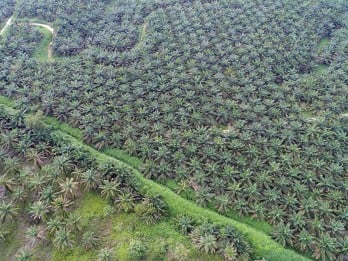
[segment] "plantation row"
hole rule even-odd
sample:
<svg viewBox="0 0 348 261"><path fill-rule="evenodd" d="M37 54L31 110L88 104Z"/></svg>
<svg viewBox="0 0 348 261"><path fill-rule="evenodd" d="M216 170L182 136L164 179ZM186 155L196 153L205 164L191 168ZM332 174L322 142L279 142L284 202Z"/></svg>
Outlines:
<svg viewBox="0 0 348 261"><path fill-rule="evenodd" d="M53 23L57 33L54 39L55 54L75 57L43 63L28 58L32 53L26 46L40 42L40 35L23 34L23 27L14 25L0 44L0 58L4 61L0 66L0 93L21 101L22 109L39 110L82 130L84 140L98 149L121 148L144 161L143 172L146 176L164 182L175 180L177 192L187 195L199 205L213 207L223 214L232 209L243 215L249 215L256 219L265 220L274 226L274 238L284 245L289 245L304 252L310 251L317 258L343 259L346 253L347 203L347 129L348 89L347 22L344 17L348 7L343 1L285 1L239 2L182 1L178 3L148 1L131 4L121 1L100 3L96 1L89 3L69 1L64 5L57 1L25 1L16 7L19 17L36 17Z"/></svg>

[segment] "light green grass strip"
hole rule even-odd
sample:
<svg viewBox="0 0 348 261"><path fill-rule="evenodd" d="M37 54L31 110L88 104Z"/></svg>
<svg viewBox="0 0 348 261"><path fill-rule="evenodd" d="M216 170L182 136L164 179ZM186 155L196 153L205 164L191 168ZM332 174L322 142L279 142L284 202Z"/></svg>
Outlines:
<svg viewBox="0 0 348 261"><path fill-rule="evenodd" d="M49 59L48 54L49 50L49 46L52 41L52 39L53 37L51 32L47 29L42 27L38 27L38 30L43 34L43 38L39 45L37 46L33 55L33 59L34 58L40 61L46 61Z"/></svg>
<svg viewBox="0 0 348 261"><path fill-rule="evenodd" d="M168 206L171 214L173 216L184 214L189 216L198 221L203 219L207 219L212 222L218 223L222 225L233 225L238 230L245 235L246 239L250 242L253 248L255 259L264 258L269 261L295 261L310 260L310 259L299 254L292 250L284 248L273 240L270 236L246 224L221 215L213 211L198 206L192 202L184 199L166 187L156 183L143 177L141 173L136 169L125 163L110 156L100 152L84 144L79 140L60 130L53 130L52 135L57 138L65 140L89 152L98 162L112 161L123 167L128 168L138 180L141 192L152 195L161 195ZM12 107L10 111L13 111Z"/></svg>
<svg viewBox="0 0 348 261"><path fill-rule="evenodd" d="M47 116L43 118L44 123L62 131L68 134L77 139L82 141L83 139L83 135L81 130L77 128L74 128L69 125L66 123L61 122L55 118Z"/></svg>
<svg viewBox="0 0 348 261"><path fill-rule="evenodd" d="M101 152L126 163L132 167L137 169L139 170L143 164L143 161L140 159L136 157L126 154L123 150L115 148L108 148Z"/></svg>
<svg viewBox="0 0 348 261"><path fill-rule="evenodd" d="M0 104L6 105L8 107L13 108L15 105L15 103L10 99L4 96L0 96Z"/></svg>

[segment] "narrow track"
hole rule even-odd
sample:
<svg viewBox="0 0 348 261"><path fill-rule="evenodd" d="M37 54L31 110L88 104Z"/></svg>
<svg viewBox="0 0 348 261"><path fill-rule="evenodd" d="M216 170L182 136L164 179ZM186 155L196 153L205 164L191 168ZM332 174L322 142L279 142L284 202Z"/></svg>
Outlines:
<svg viewBox="0 0 348 261"><path fill-rule="evenodd" d="M34 26L41 27L47 30L54 36L55 32L54 28L47 24L32 22L30 22L29 25ZM0 36L4 34L8 28L8 27L12 25L15 19L14 16L11 16L7 21L5 25L2 29L0 33ZM52 59L53 55L53 51L52 47L53 43L53 37L52 40L48 45L48 49L47 53L48 59Z"/></svg>
<svg viewBox="0 0 348 261"><path fill-rule="evenodd" d="M55 33L55 32L54 28L49 25L40 23L38 23L32 22L34 23L30 23L30 25L35 26L36 26L44 28L49 31L52 35L53 37ZM48 59L52 59L53 55L53 47L52 49L53 42L53 38L52 36L52 40L48 45L48 54L47 52Z"/></svg>
<svg viewBox="0 0 348 261"><path fill-rule="evenodd" d="M7 21L5 25L0 32L0 35L3 35L6 31L8 27L12 24L14 16L11 16Z"/></svg>

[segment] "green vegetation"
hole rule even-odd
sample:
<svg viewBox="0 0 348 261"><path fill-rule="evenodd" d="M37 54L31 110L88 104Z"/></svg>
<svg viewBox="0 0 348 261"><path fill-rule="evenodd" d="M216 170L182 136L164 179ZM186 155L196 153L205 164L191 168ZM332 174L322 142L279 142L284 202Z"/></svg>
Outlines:
<svg viewBox="0 0 348 261"><path fill-rule="evenodd" d="M321 39L319 43L318 48L319 51L323 49L323 48L329 44L330 39L328 37L324 37L326 38Z"/></svg>
<svg viewBox="0 0 348 261"><path fill-rule="evenodd" d="M98 231L79 231L80 216L68 216L65 210L78 208L80 196L87 191L96 191L112 207L106 207L109 214L115 211L129 217L133 216L151 228L163 222L167 225L179 224L172 227L189 237L200 253L215 253L227 260L248 257L271 260L306 260L288 247L317 259L342 260L346 258L347 204L347 122L344 116L348 109L347 1L320 0L316 1L258 1L224 0L220 1L154 0L144 1L80 0L15 1L7 0L0 7L0 24L12 15L16 18L0 40L0 102L15 109L8 115L0 110L1 130L0 145L3 156L0 191L0 222L7 223L27 215L33 224L26 229L26 243L35 246L40 244L46 224L50 229L49 241L56 254L73 248L70 259L84 254L86 258L109 260L116 252L108 244L97 250ZM148 246L133 235L118 255L139 260L152 253ZM54 37L33 24L33 20L45 21L54 28ZM34 254L25 245L16 255L23 258ZM231 225L231 239L221 232ZM95 208L104 204L96 199ZM0 234L0 238L8 237L7 233ZM58 59L50 59L53 52Z"/></svg>
<svg viewBox="0 0 348 261"><path fill-rule="evenodd" d="M53 127L54 128L59 129L64 132L80 140L82 139L82 134L80 130L76 128L72 128L72 127L65 123L59 122L56 118L50 117L44 117L43 119L45 123Z"/></svg>
<svg viewBox="0 0 348 261"><path fill-rule="evenodd" d="M5 24L6 20L7 19L13 14L14 8L16 1L17 0L2 0L0 3L0 31Z"/></svg>
<svg viewBox="0 0 348 261"><path fill-rule="evenodd" d="M39 60L40 61L46 61L49 59L48 54L50 46L51 41L52 43L52 38L53 38L52 34L48 29L39 27L39 31L43 34L43 39L40 43L36 48L35 53L34 51L33 57Z"/></svg>
<svg viewBox="0 0 348 261"><path fill-rule="evenodd" d="M102 152L108 155L126 163L132 167L136 169L141 169L141 167L143 164L143 163L140 159L136 157L130 156L123 151L124 150L117 149L113 148L115 149L107 149Z"/></svg>
<svg viewBox="0 0 348 261"><path fill-rule="evenodd" d="M139 171L131 167L125 163L109 156L101 153L88 146L83 144L73 137L59 130L55 130L52 134L53 139L56 143L63 142L63 144L70 144L82 151L88 152L99 164L103 165L103 163L113 162L122 169L126 169L132 173L136 179L130 184L136 184L137 187L143 195L154 196L161 195L168 207L169 213L173 216L187 215L197 222L202 222L202 218L221 225L232 225L245 235L248 240L252 243L254 254L257 258L265 257L269 260L281 260L286 257L289 260L301 260L301 257L290 250L283 249L281 246L271 240L269 236L246 225L237 221L224 217L212 211L198 207L194 204L181 198L169 189L144 178ZM95 213L92 203L92 213ZM88 218L89 213L88 211L86 214ZM98 207L98 203L94 205ZM100 204L100 208L104 205Z"/></svg>
<svg viewBox="0 0 348 261"><path fill-rule="evenodd" d="M135 214L118 213L111 216L105 216L105 210L108 206L108 202L101 199L98 195L89 193L84 196L76 211L82 218L81 223L86 231L98 231L103 234L104 242L98 247L101 248L114 246L113 254L117 260L130 260L128 248L131 242L136 239L140 240L146 246L147 252L147 260L156 260L169 250L170 254L180 254L175 252L177 247L181 247L183 252L187 251L187 256L194 258L204 258L204 260L220 260L218 257L213 255L204 257L197 250L193 248L187 237L178 233L168 221L164 220L154 225L146 225L140 222L138 218ZM55 250L53 254L53 260L61 260L62 256L66 260L77 260L73 258L79 257L83 260L88 260L95 259L98 254L98 250L91 251L87 254L83 248L79 247L75 247L67 253Z"/></svg>

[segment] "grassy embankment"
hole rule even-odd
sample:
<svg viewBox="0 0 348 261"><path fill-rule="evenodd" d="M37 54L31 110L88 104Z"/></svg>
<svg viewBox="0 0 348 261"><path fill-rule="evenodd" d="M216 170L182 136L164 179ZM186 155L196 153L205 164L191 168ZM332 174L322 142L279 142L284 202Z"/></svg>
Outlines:
<svg viewBox="0 0 348 261"><path fill-rule="evenodd" d="M183 214L187 215L198 221L205 219L223 225L229 224L235 226L239 231L243 233L252 245L254 252L254 258L264 258L270 261L274 260L275 261L308 260L310 259L301 255L292 250L284 248L279 244L272 240L270 236L259 230L249 225L221 215L211 210L199 207L196 204L181 197L168 188L143 177L141 173L135 168L122 161L108 155L100 152L85 144L80 140L65 132L68 127L63 125L62 130L59 122L54 122L56 123L52 126L55 130L51 133L57 139L63 139L87 151L100 162L112 161L121 166L129 169L137 179L141 189L142 193L153 195L161 195L169 207L170 215L174 217Z"/></svg>

